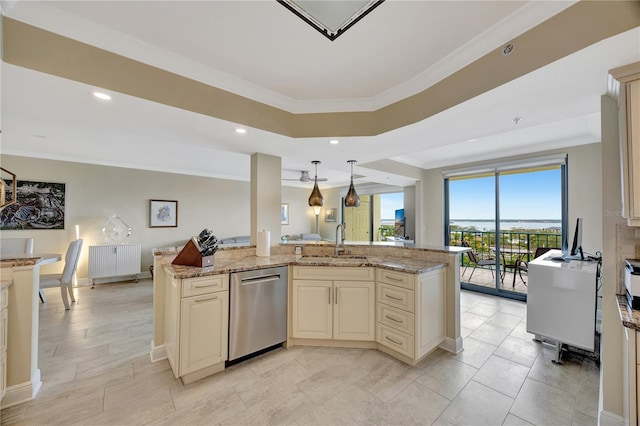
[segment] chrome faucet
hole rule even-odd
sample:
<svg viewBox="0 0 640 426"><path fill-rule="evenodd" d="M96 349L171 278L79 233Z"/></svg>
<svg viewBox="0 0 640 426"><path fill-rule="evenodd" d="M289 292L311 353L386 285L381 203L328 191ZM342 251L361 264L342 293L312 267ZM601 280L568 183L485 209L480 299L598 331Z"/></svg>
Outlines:
<svg viewBox="0 0 640 426"><path fill-rule="evenodd" d="M345 235L344 224L342 224L342 223L337 225L336 230L336 236L335 255L337 256L341 253L345 251L344 247L340 247L344 243Z"/></svg>

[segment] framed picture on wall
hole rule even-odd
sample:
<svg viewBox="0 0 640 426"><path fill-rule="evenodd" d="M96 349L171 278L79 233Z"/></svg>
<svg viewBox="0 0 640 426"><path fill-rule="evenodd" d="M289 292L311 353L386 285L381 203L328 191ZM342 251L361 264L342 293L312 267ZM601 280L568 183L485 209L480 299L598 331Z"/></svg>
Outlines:
<svg viewBox="0 0 640 426"><path fill-rule="evenodd" d="M178 201L172 200L150 200L150 220L149 225L151 228L174 227L178 227Z"/></svg>
<svg viewBox="0 0 640 426"><path fill-rule="evenodd" d="M336 208L328 208L326 209L325 210L325 222L336 222L336 218L337 210Z"/></svg>
<svg viewBox="0 0 640 426"><path fill-rule="evenodd" d="M287 203L282 203L281 206L281 225L288 225L289 223L289 204Z"/></svg>

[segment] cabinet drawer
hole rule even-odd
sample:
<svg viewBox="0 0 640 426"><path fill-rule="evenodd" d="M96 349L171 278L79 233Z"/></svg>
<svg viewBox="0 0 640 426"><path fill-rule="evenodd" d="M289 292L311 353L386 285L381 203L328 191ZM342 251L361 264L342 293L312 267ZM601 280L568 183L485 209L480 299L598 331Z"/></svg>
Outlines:
<svg viewBox="0 0 640 426"><path fill-rule="evenodd" d="M413 336L414 334L414 314L380 303L377 303L377 321L383 324Z"/></svg>
<svg viewBox="0 0 640 426"><path fill-rule="evenodd" d="M376 333L376 339L378 343L383 345L396 351L413 359L414 338L413 337L381 324L377 324Z"/></svg>
<svg viewBox="0 0 640 426"><path fill-rule="evenodd" d="M378 301L385 304L410 312L414 312L414 291L394 286L381 283L377 283L377 287Z"/></svg>
<svg viewBox="0 0 640 426"><path fill-rule="evenodd" d="M187 297L194 296L227 290L229 289L229 274L221 274L219 275L215 275L203 277L184 279L182 281L182 297Z"/></svg>
<svg viewBox="0 0 640 426"><path fill-rule="evenodd" d="M362 281L372 281L375 279L374 268L368 267L333 267L295 266L293 269L293 279L320 280Z"/></svg>
<svg viewBox="0 0 640 426"><path fill-rule="evenodd" d="M8 306L8 286L4 286L0 287L0 311L5 310Z"/></svg>
<svg viewBox="0 0 640 426"><path fill-rule="evenodd" d="M413 290L415 289L415 275L411 274L378 268L377 271L377 281Z"/></svg>

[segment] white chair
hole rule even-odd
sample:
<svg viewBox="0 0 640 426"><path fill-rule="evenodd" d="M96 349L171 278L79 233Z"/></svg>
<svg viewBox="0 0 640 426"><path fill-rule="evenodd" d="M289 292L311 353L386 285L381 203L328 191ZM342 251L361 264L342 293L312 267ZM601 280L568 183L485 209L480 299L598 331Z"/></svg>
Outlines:
<svg viewBox="0 0 640 426"><path fill-rule="evenodd" d="M40 297L43 303L46 303L46 299L42 290L45 288L60 287L63 301L66 310L70 309L67 292L71 298L72 302L75 302L72 284L73 275L77 267L83 241L82 238L71 242L65 256L65 265L62 274L40 274Z"/></svg>
<svg viewBox="0 0 640 426"><path fill-rule="evenodd" d="M33 238L2 238L0 241L0 256L4 258L11 255L21 254L33 254L33 246L34 242Z"/></svg>

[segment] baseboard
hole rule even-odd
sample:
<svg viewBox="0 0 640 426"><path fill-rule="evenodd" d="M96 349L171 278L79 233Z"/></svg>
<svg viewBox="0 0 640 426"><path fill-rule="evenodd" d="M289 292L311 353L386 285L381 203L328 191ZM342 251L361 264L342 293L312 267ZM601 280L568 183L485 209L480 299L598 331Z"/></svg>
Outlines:
<svg viewBox="0 0 640 426"><path fill-rule="evenodd" d="M103 284L117 282L130 281L133 279L134 275L124 275L122 276L110 277L100 278L96 278L93 284L90 278L79 278L77 286L90 286L96 284ZM151 275L150 271L144 271L140 273L135 275L136 279L150 279Z"/></svg>
<svg viewBox="0 0 640 426"><path fill-rule="evenodd" d="M167 357L164 345L156 346L155 345L153 341L152 340L151 345L150 356L151 362L155 362L166 359Z"/></svg>
<svg viewBox="0 0 640 426"><path fill-rule="evenodd" d="M4 396L0 402L0 408L6 408L26 402L34 399L39 391L42 384L40 377L40 372L39 368L33 376L31 381L8 387Z"/></svg>
<svg viewBox="0 0 640 426"><path fill-rule="evenodd" d="M624 426L625 422L623 417L613 413L603 410L599 414L599 420L598 424L601 426Z"/></svg>
<svg viewBox="0 0 640 426"><path fill-rule="evenodd" d="M463 349L463 340L461 336L460 336L455 339L449 337L445 337L444 341L439 345L440 348L449 352L456 354L460 353Z"/></svg>

